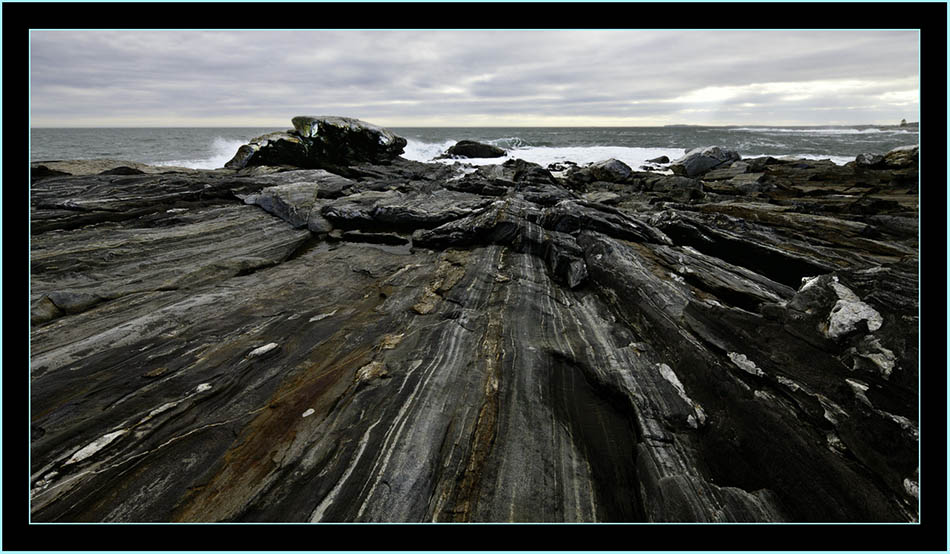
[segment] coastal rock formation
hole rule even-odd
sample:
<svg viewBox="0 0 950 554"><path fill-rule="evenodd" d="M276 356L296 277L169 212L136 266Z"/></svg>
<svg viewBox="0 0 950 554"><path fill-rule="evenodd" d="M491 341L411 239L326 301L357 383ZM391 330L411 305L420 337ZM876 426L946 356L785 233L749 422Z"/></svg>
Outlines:
<svg viewBox="0 0 950 554"><path fill-rule="evenodd" d="M296 116L292 121L295 129L285 132L271 133L257 138L240 148L233 158L225 164L225 168L236 169L252 166L277 166L284 165L312 169L331 169L355 163L386 163L401 154L407 143L405 139L375 125L353 118L330 116Z"/></svg>
<svg viewBox="0 0 950 554"><path fill-rule="evenodd" d="M703 147L690 150L683 156L671 162L669 168L674 174L689 177L696 177L710 170L740 159L740 155L736 152L732 150L723 149L717 146Z"/></svg>
<svg viewBox="0 0 950 554"><path fill-rule="evenodd" d="M505 150L496 146L468 140L462 140L449 148L440 158L490 158L503 157L507 154Z"/></svg>
<svg viewBox="0 0 950 554"><path fill-rule="evenodd" d="M798 160L746 160L713 178L611 171L578 187L537 165L514 159L465 174L453 166L396 159L370 163L358 158L326 168L271 166L179 173L51 175L34 182L31 197L31 517L33 522L360 522L486 521L907 522L918 518L918 271L916 167L896 161L881 169ZM756 189L734 182L758 174ZM294 140L310 140L303 124Z"/></svg>

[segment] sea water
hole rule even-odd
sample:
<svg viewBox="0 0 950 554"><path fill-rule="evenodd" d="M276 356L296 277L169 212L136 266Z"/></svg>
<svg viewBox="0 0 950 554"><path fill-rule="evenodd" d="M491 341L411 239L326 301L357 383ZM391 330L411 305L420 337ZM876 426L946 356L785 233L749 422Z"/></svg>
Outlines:
<svg viewBox="0 0 950 554"><path fill-rule="evenodd" d="M840 165L852 161L861 153L884 153L896 147L919 143L918 128L889 126L818 127L738 126L732 127L669 126L665 127L603 127L581 128L525 127L389 128L408 142L403 155L406 159L431 162L459 140L473 140L498 146L508 151L508 158L518 158L546 166L560 162L573 162L581 165L615 157L636 170L648 160L663 156L674 159L695 147L718 146L738 151L743 158L767 155L814 159L829 159ZM234 156L240 146L259 136L287 128L35 128L30 131L31 161L86 159L109 159L134 161L152 165L179 166L200 169L218 169ZM474 165L500 163L504 158L459 160Z"/></svg>

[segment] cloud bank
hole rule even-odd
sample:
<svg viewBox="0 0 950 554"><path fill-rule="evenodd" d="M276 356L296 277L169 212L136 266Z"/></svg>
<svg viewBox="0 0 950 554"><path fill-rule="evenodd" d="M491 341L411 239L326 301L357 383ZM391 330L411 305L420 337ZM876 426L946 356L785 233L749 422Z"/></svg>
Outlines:
<svg viewBox="0 0 950 554"><path fill-rule="evenodd" d="M32 31L30 35L30 83L31 125L41 127L94 126L247 126L286 127L292 115L346 115L389 126L650 125L678 124L743 125L813 125L885 123L919 119L918 33L914 31L657 31L653 30L395 31Z"/></svg>

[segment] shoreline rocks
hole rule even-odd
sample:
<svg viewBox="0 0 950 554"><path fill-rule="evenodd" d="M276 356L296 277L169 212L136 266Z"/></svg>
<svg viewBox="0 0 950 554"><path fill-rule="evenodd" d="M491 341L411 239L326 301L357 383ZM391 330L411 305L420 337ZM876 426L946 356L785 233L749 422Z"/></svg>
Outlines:
<svg viewBox="0 0 950 554"><path fill-rule="evenodd" d="M442 155L436 159L455 158L494 158L507 156L507 152L503 149L493 145L467 140L462 140L452 146Z"/></svg>
<svg viewBox="0 0 950 554"><path fill-rule="evenodd" d="M307 169L332 169L348 163L386 163L402 153L407 143L405 139L375 125L353 118L330 116L296 116L291 120L294 127L292 131L271 133L254 139L240 148L233 158L225 164L225 168L236 169L252 166L275 166L286 165Z"/></svg>
<svg viewBox="0 0 950 554"><path fill-rule="evenodd" d="M373 155L361 137L335 146L325 168L255 165L211 171L154 172L127 162L79 174L39 177L31 187L31 519L35 522L252 521L313 522L532 521L691 522L904 522L918 520L918 151L910 147L844 166L810 160L744 159L702 148L690 176L635 171L615 160L547 169L515 158L469 171L401 159L395 138ZM245 152L249 160L277 142L291 150L332 132L313 117Z"/></svg>
<svg viewBox="0 0 950 554"><path fill-rule="evenodd" d="M691 149L682 157L670 162L669 168L674 174L689 177L699 176L708 171L732 162L740 160L740 156L736 151L724 149L716 146Z"/></svg>

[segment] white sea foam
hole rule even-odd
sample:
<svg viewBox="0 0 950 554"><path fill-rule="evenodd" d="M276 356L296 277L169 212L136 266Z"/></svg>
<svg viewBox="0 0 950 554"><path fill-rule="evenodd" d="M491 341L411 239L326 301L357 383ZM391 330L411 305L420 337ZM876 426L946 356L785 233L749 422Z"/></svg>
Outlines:
<svg viewBox="0 0 950 554"><path fill-rule="evenodd" d="M868 128L863 129L849 128L785 128L763 127L740 127L738 128L728 128L729 131L772 133L785 133L815 135L841 135L864 134L890 133L897 134L916 134L918 131L903 129L890 129Z"/></svg>
<svg viewBox="0 0 950 554"><path fill-rule="evenodd" d="M487 165L504 163L507 159L517 158L546 167L551 164L561 162L573 162L579 165L583 165L613 158L620 160L636 171L649 160L664 156L672 160L682 156L686 151L681 148L655 148L600 146L563 146L557 147L535 146L522 146L509 149L506 158L474 158L434 160L458 141L451 140L440 143L425 143L409 140L402 156L411 160L423 162L438 161L451 164L457 162L473 165ZM509 137L485 142L503 146L503 143L516 144L521 140L516 137Z"/></svg>
<svg viewBox="0 0 950 554"><path fill-rule="evenodd" d="M194 159L190 159L174 160L154 163L155 165L162 166L169 166L186 167L196 169L215 169L222 168L237 152L239 148L248 142L247 140L220 137L216 137L212 142L207 153L207 157Z"/></svg>
<svg viewBox="0 0 950 554"><path fill-rule="evenodd" d="M427 162L444 153L447 149L455 144L457 140L449 140L439 143L428 143L412 140L408 140L402 157L414 161Z"/></svg>

